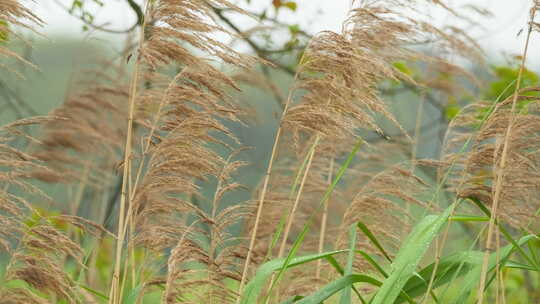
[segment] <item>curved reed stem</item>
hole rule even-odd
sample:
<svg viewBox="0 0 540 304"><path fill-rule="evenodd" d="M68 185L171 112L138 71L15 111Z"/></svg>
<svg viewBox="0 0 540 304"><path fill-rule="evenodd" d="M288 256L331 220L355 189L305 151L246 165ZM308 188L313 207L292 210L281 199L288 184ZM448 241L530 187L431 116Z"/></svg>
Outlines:
<svg viewBox="0 0 540 304"><path fill-rule="evenodd" d="M504 140L499 168L494 168L496 179L494 187L494 192L490 219L487 232L486 249L484 253L480 281L478 291L478 304L483 303L484 292L488 267L490 254L493 249L492 247L493 237L498 208L502 191L502 186L507 159L508 152L510 144L510 137L512 133L516 117L515 113L519 91L527 57L530 39L533 28L533 19L536 13L537 6L533 5L531 12L531 19L530 21L519 71L516 83L516 87L513 95L511 112Z"/></svg>
<svg viewBox="0 0 540 304"><path fill-rule="evenodd" d="M133 125L138 81L140 69L140 60L136 60L130 88L129 103L128 121L123 164L123 174L121 196L120 202L119 219L115 259L115 263L109 296L109 303L112 304L120 303L121 294L120 293L120 268L122 257L123 245L127 228L126 209L126 205L129 205L131 196L128 187L128 181L130 178L131 157L132 149ZM144 34L146 23L144 20L140 30L139 49L140 50L144 41ZM145 13L149 3L145 1Z"/></svg>
<svg viewBox="0 0 540 304"><path fill-rule="evenodd" d="M319 238L319 241L318 252L321 253L324 251L324 245L327 225L328 217L328 202L325 202L323 211L321 227ZM333 170L334 166L334 159L332 158L330 162L329 170L328 175L328 180L327 178L328 185L330 185L332 181ZM316 278L320 280L321 274L322 261L318 260L317 265L316 274Z"/></svg>
<svg viewBox="0 0 540 304"><path fill-rule="evenodd" d="M252 253L257 235L257 230L259 226L264 205L264 201L267 191L273 165L275 159L277 154L277 149L283 130L283 119L289 108L292 98L293 90L290 90L287 100L284 107L280 121L280 124L276 133L276 137L274 141L270 158L267 169L266 171L262 189L258 203L253 230L252 230L246 258L243 269L238 292L239 295L236 303L240 303L245 282L246 281L250 262L252 257ZM299 74L297 72L294 78L295 83Z"/></svg>
<svg viewBox="0 0 540 304"><path fill-rule="evenodd" d="M298 207L301 196L311 165L313 159L316 151L316 148L320 140L320 136L317 135L314 142L312 147L309 152L308 159L299 187L293 206L290 211L290 212L284 232L278 255L278 258L281 258L283 256L292 224L294 222L294 218L296 211Z"/></svg>

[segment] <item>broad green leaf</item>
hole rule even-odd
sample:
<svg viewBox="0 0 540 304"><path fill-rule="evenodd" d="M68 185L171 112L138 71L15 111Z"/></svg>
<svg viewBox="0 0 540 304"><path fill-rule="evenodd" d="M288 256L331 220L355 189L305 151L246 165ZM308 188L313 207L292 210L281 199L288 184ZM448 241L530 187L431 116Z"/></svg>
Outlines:
<svg viewBox="0 0 540 304"><path fill-rule="evenodd" d="M390 276L385 281L373 299L372 304L383 304L394 303L402 289L410 278L414 275L415 269L429 247L431 243L438 233L443 224L448 220L450 214L455 205L451 205L440 215L430 215L425 217L416 225L411 233L406 239L392 264Z"/></svg>
<svg viewBox="0 0 540 304"><path fill-rule="evenodd" d="M535 259L529 256L506 229L496 220L495 223L505 238L505 239L509 241L520 254L523 257L530 263L536 267L536 269L540 270L540 266ZM491 217L491 211L479 200L473 197L468 197L468 199L474 203L477 207L489 217Z"/></svg>
<svg viewBox="0 0 540 304"><path fill-rule="evenodd" d="M351 274L342 277L328 284L314 293L295 303L300 304L319 304L341 290L350 289L352 284L361 282L370 284L374 286L380 286L381 282L376 279L371 277L367 275L357 274Z"/></svg>
<svg viewBox="0 0 540 304"><path fill-rule="evenodd" d="M357 234L356 231L356 227L353 223L349 230L349 242L350 246L348 255L347 259L347 263L344 270L344 276L347 276L353 273L352 272L353 264L355 256L356 238ZM351 288L347 288L343 290L342 295L340 300L340 304L351 304Z"/></svg>
<svg viewBox="0 0 540 304"><path fill-rule="evenodd" d="M441 259L437 268L434 281L433 288L435 288L449 282L455 278L464 275L469 272L472 268L481 263L482 257L482 253L477 251L467 251L450 255ZM411 297L423 296L427 290L429 280L431 279L434 267L434 262L418 272L417 275L411 277L407 282L403 288L404 292ZM401 303L406 300L402 298L398 298L395 303Z"/></svg>
<svg viewBox="0 0 540 304"><path fill-rule="evenodd" d="M296 257L292 259L286 264L286 258L282 258L269 261L258 268L255 275L246 286L243 294L241 303L246 304L256 303L262 291L263 287L267 286L267 281L274 271L281 270L286 265L287 269L293 267L338 254L348 252L348 250L339 250L318 254L313 254L300 257Z"/></svg>
<svg viewBox="0 0 540 304"><path fill-rule="evenodd" d="M465 303L467 299L480 280L482 268L482 264L481 260L467 275L461 285L461 292L457 295L452 303L460 304ZM488 264L488 273L495 269L499 261L501 266L504 266L506 261L514 250L518 249L512 244L511 244L499 249L498 257L496 252L490 254ZM523 237L517 241L517 246L521 246L530 240L537 237L533 235L528 235ZM488 284L486 287L490 285Z"/></svg>

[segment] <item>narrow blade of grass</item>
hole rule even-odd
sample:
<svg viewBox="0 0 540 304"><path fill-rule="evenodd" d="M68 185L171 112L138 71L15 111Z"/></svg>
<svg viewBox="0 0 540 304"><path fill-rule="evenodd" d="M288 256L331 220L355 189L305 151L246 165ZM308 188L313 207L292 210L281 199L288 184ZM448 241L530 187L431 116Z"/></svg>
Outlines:
<svg viewBox="0 0 540 304"><path fill-rule="evenodd" d="M355 225L351 225L349 232L349 240L350 246L346 266L344 270L344 276L348 276L348 275L352 274L353 262L355 257L356 237L356 229ZM351 304L351 288L345 288L342 293L341 299L340 300L340 304Z"/></svg>
<svg viewBox="0 0 540 304"><path fill-rule="evenodd" d="M247 304L256 303L260 295L262 290L266 285L267 281L274 271L282 270L284 267L289 268L304 264L338 254L348 252L348 250L339 250L337 251L333 251L320 254L313 254L294 258L288 261L284 258L272 260L259 267L254 277L247 284L242 295L242 304Z"/></svg>
<svg viewBox="0 0 540 304"><path fill-rule="evenodd" d="M467 274L472 268L481 263L482 253L477 251L467 251L450 255L450 256L442 258L436 271L433 288L440 286L453 280L457 277ZM416 276L412 276L407 282L403 288L404 292L410 296L413 297L424 295L427 289L427 283L430 279L435 266L434 262L418 272ZM395 303L403 303L406 299L398 298Z"/></svg>
<svg viewBox="0 0 540 304"><path fill-rule="evenodd" d="M285 212L281 216L278 226L274 234L266 255L264 261L267 261L271 256L273 250L275 246L280 238L285 226L288 215L287 209L283 211ZM315 148L316 144L313 144L310 149L303 161L300 167L296 173L294 182L289 193L289 198L291 199L296 191L297 188L300 183L302 173L308 162L310 153L312 153Z"/></svg>
<svg viewBox="0 0 540 304"><path fill-rule="evenodd" d="M332 256L329 256L325 258L329 263L330 265L334 267L334 268L339 274L344 275L344 271L343 268L336 259ZM355 293L362 304L367 304L366 300L364 300L364 299L360 293L353 284L352 286L351 284L351 288Z"/></svg>
<svg viewBox="0 0 540 304"><path fill-rule="evenodd" d="M373 299L372 304L382 304L393 303L397 298L406 283L414 273L418 264L442 226L448 219L453 207L453 205L445 210L443 214L439 215L430 215L424 218L416 225L411 233L404 242L402 247L392 265L392 270L389 277L385 281Z"/></svg>
<svg viewBox="0 0 540 304"><path fill-rule="evenodd" d="M364 233L373 244L383 255L389 262L393 262L389 255L384 249L373 233L369 230L367 226L361 222L358 222L357 225L360 230Z"/></svg>
<svg viewBox="0 0 540 304"><path fill-rule="evenodd" d="M122 303L129 304L133 304L137 303L138 300L144 285L141 283L139 283L136 287L129 291L129 293L126 293L124 302Z"/></svg>
<svg viewBox="0 0 540 304"><path fill-rule="evenodd" d="M521 263L514 261L509 261L505 263L505 267L510 268L520 269L529 271L533 271L537 272L539 271L535 268L523 263Z"/></svg>
<svg viewBox="0 0 540 304"><path fill-rule="evenodd" d="M503 226L499 224L498 220L495 220L495 223L505 238L505 239L509 241L520 254L523 257L530 263L535 266L537 270L540 270L540 266L535 259L530 257L521 247L521 246ZM475 198L469 197L468 199L474 203L477 207L489 217L491 217L491 212L482 202Z"/></svg>
<svg viewBox="0 0 540 304"><path fill-rule="evenodd" d="M360 254L367 262L371 265L380 273L386 278L388 277L388 275L386 271L376 262L374 258L372 258L369 254L365 252L360 250L356 250L356 253Z"/></svg>
<svg viewBox="0 0 540 304"><path fill-rule="evenodd" d="M464 215L455 215L451 217L450 218L451 221L464 222L485 222L489 221L489 218L487 217L482 216Z"/></svg>
<svg viewBox="0 0 540 304"><path fill-rule="evenodd" d="M482 267L482 263L481 262L476 266L469 272L462 283L460 293L457 295L452 303L458 304L462 303L466 303L467 299L473 291L480 279ZM491 272L497 265L499 260L501 266L504 266L509 257L513 251L517 249L514 244L509 244L499 250L499 257L497 257L497 252L492 253L489 257L487 272ZM517 246L521 246L530 240L537 236L532 235L528 235L524 237L517 241ZM486 288L490 285L488 284Z"/></svg>
<svg viewBox="0 0 540 304"><path fill-rule="evenodd" d="M314 293L295 303L300 304L319 304L338 292L342 290L349 289L352 284L357 283L363 282L375 286L380 286L382 283L378 280L374 278L367 275L357 274L351 274L342 277L328 284Z"/></svg>
<svg viewBox="0 0 540 304"><path fill-rule="evenodd" d="M273 282L271 282L270 289L267 295L270 295L274 287L281 279L285 271L288 267L287 266L296 254L306 235L311 225L315 216L321 208L331 196L336 186L339 182L343 176L346 170L352 162L356 154L359 150L364 140L360 139L356 143L352 150L349 154L345 162L342 164L331 185L328 186L316 210L313 212L304 225L300 233L296 238L294 243L287 256L285 260L284 267L281 268L278 274Z"/></svg>
<svg viewBox="0 0 540 304"><path fill-rule="evenodd" d="M102 293L83 284L80 284L79 282L78 286L83 289L91 293L92 294L97 296L100 297L100 298L108 301L109 299L109 297Z"/></svg>

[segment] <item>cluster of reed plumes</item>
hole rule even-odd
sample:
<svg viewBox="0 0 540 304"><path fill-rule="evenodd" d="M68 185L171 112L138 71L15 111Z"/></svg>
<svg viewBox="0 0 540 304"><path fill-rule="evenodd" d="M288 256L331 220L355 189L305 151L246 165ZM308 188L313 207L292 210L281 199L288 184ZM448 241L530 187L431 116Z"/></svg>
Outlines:
<svg viewBox="0 0 540 304"><path fill-rule="evenodd" d="M483 54L475 42L457 27L435 27L419 6L428 5L469 23L470 19L438 0L428 4L410 0L362 1L355 3L340 33L325 31L312 36L300 58L288 96L280 103L284 106L268 163L251 200L231 203L233 193L247 188L235 181L238 171L250 164L241 159L246 148L228 126L247 124L250 110L234 98L242 91L231 74L253 73L258 65L272 66L267 61L241 53L216 39L217 35L232 35L215 20L215 10L250 15L227 0L144 0L144 17L135 46L127 49L120 64L106 60L97 71L84 74L66 96L65 102L47 116L23 119L0 128L0 182L0 246L9 259L0 287L0 303L148 303L159 300L163 303L280 303L287 300L319 304L315 299L342 291L341 303L351 303L352 290L361 302L372 294L374 303L391 303L422 296L426 302L441 284L436 270L453 271L457 277L475 266L468 262L453 269L443 256L453 214L468 212L470 221L489 221L487 232L464 225L464 229L486 239L484 259L478 266L478 279L471 275L474 286L480 285L478 303L482 303L488 273L495 271L497 301L504 298L503 262L490 265L492 251L496 251L498 261L508 260L498 249L513 241L500 239L521 233L532 235L539 228L538 213L540 206L538 88L520 88L527 50L524 54L514 93L505 100L481 101L468 105L450 122L440 160L416 159L418 128L413 135L403 128L379 90L381 85L401 83L420 92L437 91L442 97L465 89L448 79L475 80L472 74L442 57L423 52L416 46L428 43L436 52L479 62ZM429 272L418 271L425 292L407 293L415 268L395 269L400 263L418 265L429 244L422 245L408 263L404 263L409 242L433 229L431 241L446 221L446 228L434 247L435 260ZM42 22L15 0L0 0L0 34L14 35L13 28ZM46 207L63 205L39 188L45 182L65 189L68 206L55 214ZM440 78L414 77L395 63L406 63L424 68L427 75L445 74ZM428 213L442 214L443 220L420 232L414 225ZM539 3L534 4L526 43L538 25L534 19ZM336 290L341 277L370 284L347 285ZM26 61L0 44L0 55ZM480 216L474 204L488 210L487 220ZM25 146L10 144L20 138L27 140ZM212 195L204 196L200 189L212 187ZM383 270L384 263L393 263L388 273ZM506 224L513 230L496 230ZM387 129L398 132L389 138Z"/></svg>

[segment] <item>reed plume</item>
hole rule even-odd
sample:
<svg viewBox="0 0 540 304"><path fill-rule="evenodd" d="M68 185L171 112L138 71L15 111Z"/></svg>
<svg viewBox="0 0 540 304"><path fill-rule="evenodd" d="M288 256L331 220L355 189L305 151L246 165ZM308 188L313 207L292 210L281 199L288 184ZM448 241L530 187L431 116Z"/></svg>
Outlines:
<svg viewBox="0 0 540 304"><path fill-rule="evenodd" d="M91 173L88 183L97 187L104 187L103 181L111 179L114 166L118 164L118 155L122 147L121 143L125 135L125 126L120 122L126 118L126 99L128 95L127 86L121 82L123 72L109 73L105 66L110 67L110 63L103 63L102 69L85 71L85 79L82 80L71 89L64 103L52 111L51 115L61 118L43 125L40 138L43 143L32 154L46 163L57 171L62 173L61 180L56 180L52 177L40 172L35 172L35 177L47 182L56 182L71 183L81 180L86 166Z"/></svg>
<svg viewBox="0 0 540 304"><path fill-rule="evenodd" d="M328 162L327 166L337 157L344 154L348 150L334 151L329 155L319 149L319 145L325 141L332 143L359 137L359 130L372 130L387 139L380 122L383 117L409 138L407 134L390 112L386 103L381 97L378 88L383 81L404 81L413 86L418 85L415 81L396 67L394 63L400 61L445 64L449 71L453 68L453 74L470 76L464 70L438 57L423 54L408 46L431 40L435 37L441 41L439 48L446 50L460 48L460 54L469 58L481 55L476 45L470 41L464 32L458 33L457 29L438 28L419 18L407 17L407 12L413 11L418 14L415 1L392 1L392 8L377 1L365 1L351 11L350 16L344 24L342 33L325 31L318 34L309 42L300 62L295 83L286 104L282 120L283 131L279 129L275 145L281 136L290 141L297 151L297 157L281 152L272 155L270 165L276 155L290 159L298 158L305 163L305 168L300 170L298 188L289 208L278 257L285 253L293 225L298 225L297 211L301 209L316 211L317 205L301 206L302 197L311 174L311 166L319 158L325 158ZM263 209L265 197L273 195L266 189L272 189L272 185L267 187L266 179L262 187L259 209ZM252 239L256 235L264 216L256 214L252 235ZM294 183L289 175L289 185Z"/></svg>
<svg viewBox="0 0 540 304"><path fill-rule="evenodd" d="M359 177L349 186L357 191L341 220L341 229L336 244L336 248L346 248L348 244L348 235L351 225L361 221L376 237L391 256L384 256L362 233L357 236L357 247L373 256L378 256L382 258L392 258L392 254L398 251L404 236L410 228L409 224L413 215L406 206L410 205L415 206L419 209L425 209L429 207L423 201L423 196L429 188L428 183L414 174L403 164L397 164L370 176ZM374 271L373 266L368 262L358 255L354 265L358 272L369 273Z"/></svg>
<svg viewBox="0 0 540 304"><path fill-rule="evenodd" d="M233 303L245 296L243 286L256 275L255 269L271 259L313 253L349 248L350 227L361 221L384 246L384 253L358 230L356 249L364 252L354 256L353 270L337 271L321 259L316 266L277 270L262 293L267 303L310 294L351 271L376 277L383 272L366 255L383 265L392 262L414 220L417 209L427 212L440 210L439 200L427 202L431 181L426 180L424 165L439 168L443 173L436 190L437 199L440 188L458 198L478 201L493 209L490 228L497 220L522 231L537 231L540 190L538 143L539 128L538 87L518 88L515 95L501 101L479 101L465 108L451 123L441 161L419 160L414 147L411 162L401 161L413 139L391 109L393 105L384 97L383 88L403 88L422 97L436 91L451 99L478 84L474 75L455 63L463 58L483 62L481 47L462 29L454 26L435 26L423 11L423 2L411 0L355 0L340 32L324 31L313 36L302 54L288 97L282 96L278 88L252 72L257 60L240 53L218 39L216 35L235 36L219 25L213 14L248 14L227 0L145 0L137 46L126 51L122 62L132 66L115 74L110 72L111 61L70 90L64 103L48 116L21 120L0 128L0 225L0 247L10 257L3 283L18 280L27 285L23 289L0 283L0 303L95 303L94 292L112 304L121 304L130 293L140 303L148 292L157 290L162 303ZM254 84L272 93L283 110L266 173L252 194L258 201L235 202L232 193L246 189L234 180L246 163L241 160L242 144L230 127L245 123L249 111L232 96L241 90L237 81ZM83 286L67 269L85 270L93 253L88 254L81 247L88 239L80 237L79 229L98 237L112 233L79 214L86 202L85 193L110 201L101 219L117 212L116 250L109 280L108 297ZM68 187L79 184L72 212L55 216L43 214L35 205L55 203L31 181L35 179ZM16 35L10 25L25 26L42 22L14 0L0 0L0 38ZM435 280L448 229L441 245L437 240L434 266L426 295L439 285ZM475 23L441 1L427 1L426 7L438 6L465 22ZM31 144L28 152L19 151L11 141L16 138L26 138ZM19 128L36 125L42 129L38 139L23 132ZM26 61L0 44L0 56ZM412 66L423 71L421 76L407 70ZM362 153L350 162L362 142ZM474 6L469 8L478 14L488 14ZM540 28L533 18L530 30ZM108 254L108 248L100 246L101 254ZM414 282L421 275L406 277ZM348 263L336 254L337 261ZM466 85L454 79L466 79Z"/></svg>
<svg viewBox="0 0 540 304"><path fill-rule="evenodd" d="M235 171L246 164L241 161L232 161L235 152L227 158L217 178L217 186L208 212L200 210L182 232L182 236L172 250L168 260L167 288L164 294L164 303L176 303L180 301L184 303L233 303L237 297L236 292L226 285L227 280L239 281L241 277L240 264L236 250L238 245L243 239L231 235L231 228L242 222L245 216L251 214L250 204L234 204L228 207L223 205L223 199L231 192L242 189L242 185L230 180ZM193 268L194 264L201 265L201 269Z"/></svg>
<svg viewBox="0 0 540 304"><path fill-rule="evenodd" d="M13 30L13 26L20 27L33 31L34 26L39 26L43 24L42 20L28 9L21 4L20 4L18 0L0 0L0 42L6 41L15 38L24 42L25 40ZM11 58L30 66L36 68L36 66L15 52L0 43L0 57ZM17 71L9 66L5 63L0 63L0 68L5 69L13 73L22 78L22 75Z"/></svg>
<svg viewBox="0 0 540 304"><path fill-rule="evenodd" d="M92 228L84 231L99 231L99 226L82 219L63 216L46 216L41 214L26 197L22 197L15 193L21 192L34 195L36 201L45 201L50 203L52 199L30 182L35 171L44 172L50 176L59 174L45 166L42 161L28 153L19 151L11 146L9 142L14 136L20 136L22 132L16 128L50 122L58 118L52 117L37 118L16 121L1 128L2 137L1 152L1 160L4 170L2 174L2 190L0 194L0 208L2 212L0 219L3 228L0 232L0 243L2 247L10 256L2 286L13 280L20 280L28 284L32 289L25 289L4 287L0 289L2 300L7 299L8 303L51 303L56 299L62 299L70 303L80 303L78 287L70 276L64 270L66 259L73 261L78 267L83 268L83 251L78 243L69 238L57 225L61 222L67 225L75 224L75 227L84 228L88 224Z"/></svg>
<svg viewBox="0 0 540 304"><path fill-rule="evenodd" d="M213 20L213 8L219 8L244 13L241 9L226 1L179 1L163 0L146 3L145 22L143 26L130 93L126 147L124 154L122 196L120 204L119 239L111 293L111 303L118 303L120 295L120 265L123 242L129 229L135 243L155 252L166 249L173 250L167 282L167 292L164 301L174 303L181 300L175 296L178 287L187 284L178 270L185 260L187 252L198 253L202 262L210 268L214 267L206 257L211 256L216 252L204 254L196 245L196 234L188 228L191 216L199 217L202 222L211 223L212 216L205 214L204 208L195 204L191 198L198 197L197 181L204 181L213 176L219 176L225 161L209 147L210 143L230 147L238 142L225 126L223 120L239 122L238 115L241 111L227 91L239 89L231 77L215 67L213 61L217 59L237 69L249 68L254 62L253 58L240 54L212 37L218 33L230 34ZM174 64L179 72L171 78L167 68ZM132 127L135 120L144 129L136 135ZM132 139L139 137L140 146L132 146ZM209 286L215 283L218 279L209 280ZM234 218L232 210L227 216ZM215 300L224 299L221 294ZM220 225L211 229L221 229Z"/></svg>
<svg viewBox="0 0 540 304"><path fill-rule="evenodd" d="M488 206L492 205L496 168L500 165L501 157L503 136L510 122L511 115L516 115L512 132L509 139L511 145L507 153L507 163L501 186L500 202L498 216L501 220L516 228L531 229L528 224L537 222L537 211L540 206L538 191L539 182L535 169L539 161L536 151L539 145L538 136L538 98L530 94L539 91L536 87L520 89L517 101L521 108L518 113L512 114L512 96L498 103L490 114L493 102L487 101L480 101L466 108L456 119L451 126L447 140L445 162L455 164L449 188L460 197L474 199ZM466 151L456 151L458 147L462 146L472 136ZM480 124L481 118L488 113L489 116L478 131L475 131Z"/></svg>
<svg viewBox="0 0 540 304"><path fill-rule="evenodd" d="M441 58L422 54L408 46L423 41L427 38L435 36L442 40L440 48L463 48L467 42L453 36L449 37L445 31L429 24L406 16L405 12L414 8L414 1L394 1L394 7L390 8L376 1L368 1L351 11L350 16L343 25L343 33L323 32L314 37L306 49L303 61L300 66L299 79L294 88L302 97L285 114L283 122L297 146L310 145L314 137L335 142L357 137L360 130L372 130L386 137L379 121L383 117L408 136L389 110L387 104L380 95L378 88L384 80L404 81L416 86L415 81L395 67L394 63L398 61L445 62L447 66L455 66ZM475 47L471 45L464 54L477 54ZM456 66L455 71L463 71ZM338 150L337 155L344 152Z"/></svg>
<svg viewBox="0 0 540 304"><path fill-rule="evenodd" d="M83 251L80 246L55 226L55 219L41 214L28 199L51 203L52 199L30 181L36 171L58 179L59 174L48 167L41 161L30 153L19 151L12 142L17 137L24 138L36 145L43 143L19 128L46 124L62 119L54 116L46 116L18 120L0 128L0 160L2 164L0 200L0 222L2 226L0 233L0 246L10 257L0 289L0 296L2 303L52 303L57 300L63 300L69 303L78 303L78 288L73 280L64 270L64 263L68 257L82 268ZM3 40L13 36L22 39L9 27L13 25L30 29L32 24L41 24L41 20L30 11L22 6L17 1L4 0L0 2L0 35ZM0 45L0 55L14 58L27 64L32 64L5 47ZM20 280L31 288L10 287L8 283L14 280ZM1 64L1 67L17 73L5 64ZM22 198L21 192L31 196Z"/></svg>

